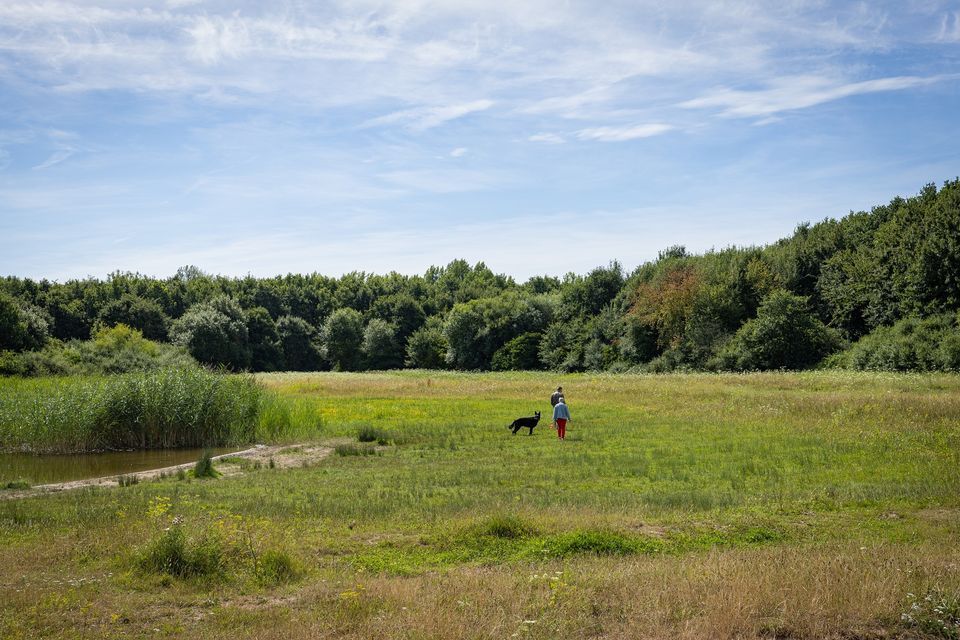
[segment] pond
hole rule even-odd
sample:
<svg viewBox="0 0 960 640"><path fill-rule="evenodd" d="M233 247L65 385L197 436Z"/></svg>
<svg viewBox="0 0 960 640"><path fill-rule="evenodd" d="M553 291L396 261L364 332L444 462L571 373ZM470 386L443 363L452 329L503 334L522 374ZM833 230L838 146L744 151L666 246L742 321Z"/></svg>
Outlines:
<svg viewBox="0 0 960 640"><path fill-rule="evenodd" d="M204 448L191 449L169 449L111 452L87 454L37 455L17 453L0 453L0 484L21 479L27 480L34 485L54 483L126 474L193 462L201 458ZM211 448L213 456L242 450L237 447Z"/></svg>

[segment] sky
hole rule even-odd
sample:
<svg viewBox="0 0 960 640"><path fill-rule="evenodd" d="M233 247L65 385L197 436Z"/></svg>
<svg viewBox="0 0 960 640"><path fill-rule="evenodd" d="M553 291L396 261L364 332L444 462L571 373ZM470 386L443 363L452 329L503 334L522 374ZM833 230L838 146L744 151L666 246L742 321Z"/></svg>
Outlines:
<svg viewBox="0 0 960 640"><path fill-rule="evenodd" d="M583 273L617 259L628 271L673 244L695 251L769 243L790 234L797 224L863 210L960 175L960 0L841 1L457 0L271 0L1 0L0 5L0 274L60 280L128 271L166 278L185 264L223 275L369 272L414 274L461 257L522 280L536 274Z"/></svg>

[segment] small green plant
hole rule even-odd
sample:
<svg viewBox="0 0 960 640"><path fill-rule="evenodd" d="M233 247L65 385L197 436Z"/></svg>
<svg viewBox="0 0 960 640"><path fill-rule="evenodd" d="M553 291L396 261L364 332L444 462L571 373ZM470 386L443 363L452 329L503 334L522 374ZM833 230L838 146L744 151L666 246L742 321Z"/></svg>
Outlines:
<svg viewBox="0 0 960 640"><path fill-rule="evenodd" d="M214 478L219 477L220 474L214 469L211 451L206 449L203 454L196 464L193 471L195 478Z"/></svg>
<svg viewBox="0 0 960 640"><path fill-rule="evenodd" d="M137 568L146 573L168 575L181 578L212 576L221 573L223 566L223 554L219 544L213 539L194 541L187 537L180 525L174 525L165 530L162 535L141 550L136 560Z"/></svg>
<svg viewBox="0 0 960 640"><path fill-rule="evenodd" d="M371 426L367 425L361 427L358 429L357 438L359 442L374 442L381 438L382 434L380 430Z"/></svg>
<svg viewBox="0 0 960 640"><path fill-rule="evenodd" d="M257 579L265 585L274 586L294 581L300 576L294 559L286 552L278 550L266 550L257 562Z"/></svg>
<svg viewBox="0 0 960 640"><path fill-rule="evenodd" d="M272 456L269 460L269 468L271 469L275 469L276 467L276 463L273 457Z"/></svg>
<svg viewBox="0 0 960 640"><path fill-rule="evenodd" d="M510 539L518 539L530 536L536 534L536 529L518 517L513 515L498 514L491 517L479 527L479 533L497 538Z"/></svg>
<svg viewBox="0 0 960 640"><path fill-rule="evenodd" d="M585 530L565 533L549 538L542 547L542 555L557 557L565 557L582 554L590 554L604 556L629 555L640 553L655 553L661 546L660 541L634 538L620 533L598 530Z"/></svg>
<svg viewBox="0 0 960 640"><path fill-rule="evenodd" d="M135 473L130 475L121 475L117 477L117 482L119 486L123 487L127 487L135 485L139 483L140 479Z"/></svg>
<svg viewBox="0 0 960 640"><path fill-rule="evenodd" d="M376 454L376 450L375 446L368 444L359 445L351 443L340 444L335 447L335 452L340 456L367 456Z"/></svg>
<svg viewBox="0 0 960 640"><path fill-rule="evenodd" d="M921 598L912 593L907 593L907 611L901 614L901 621L907 626L918 630L925 635L952 640L960 640L960 592L949 594L940 589L933 589Z"/></svg>
<svg viewBox="0 0 960 640"><path fill-rule="evenodd" d="M28 489L32 486L29 481L22 479L16 479L18 480L9 481L3 484L2 487L3 489L12 490L19 490Z"/></svg>
<svg viewBox="0 0 960 640"><path fill-rule="evenodd" d="M181 468L179 468L176 472L176 478L178 481L182 481L187 479L187 473L185 469Z"/></svg>

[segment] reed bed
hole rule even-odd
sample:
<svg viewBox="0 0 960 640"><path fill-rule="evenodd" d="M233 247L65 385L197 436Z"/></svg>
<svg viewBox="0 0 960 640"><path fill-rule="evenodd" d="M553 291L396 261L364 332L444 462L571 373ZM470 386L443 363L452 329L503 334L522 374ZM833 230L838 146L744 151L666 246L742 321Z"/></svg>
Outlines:
<svg viewBox="0 0 960 640"><path fill-rule="evenodd" d="M290 415L253 377L220 374L197 368L179 368L111 376L0 380L0 450L42 453L69 453L117 450L237 445L252 442L262 433L275 437L290 425Z"/></svg>

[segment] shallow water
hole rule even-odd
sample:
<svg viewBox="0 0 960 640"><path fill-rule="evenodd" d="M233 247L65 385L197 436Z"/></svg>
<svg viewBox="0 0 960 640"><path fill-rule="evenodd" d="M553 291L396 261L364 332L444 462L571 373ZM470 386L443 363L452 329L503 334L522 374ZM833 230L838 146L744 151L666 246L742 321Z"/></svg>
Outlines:
<svg viewBox="0 0 960 640"><path fill-rule="evenodd" d="M34 485L119 475L193 462L199 459L205 449L172 449L60 455L0 454L0 484L24 478ZM213 456L242 450L236 447L211 448Z"/></svg>

